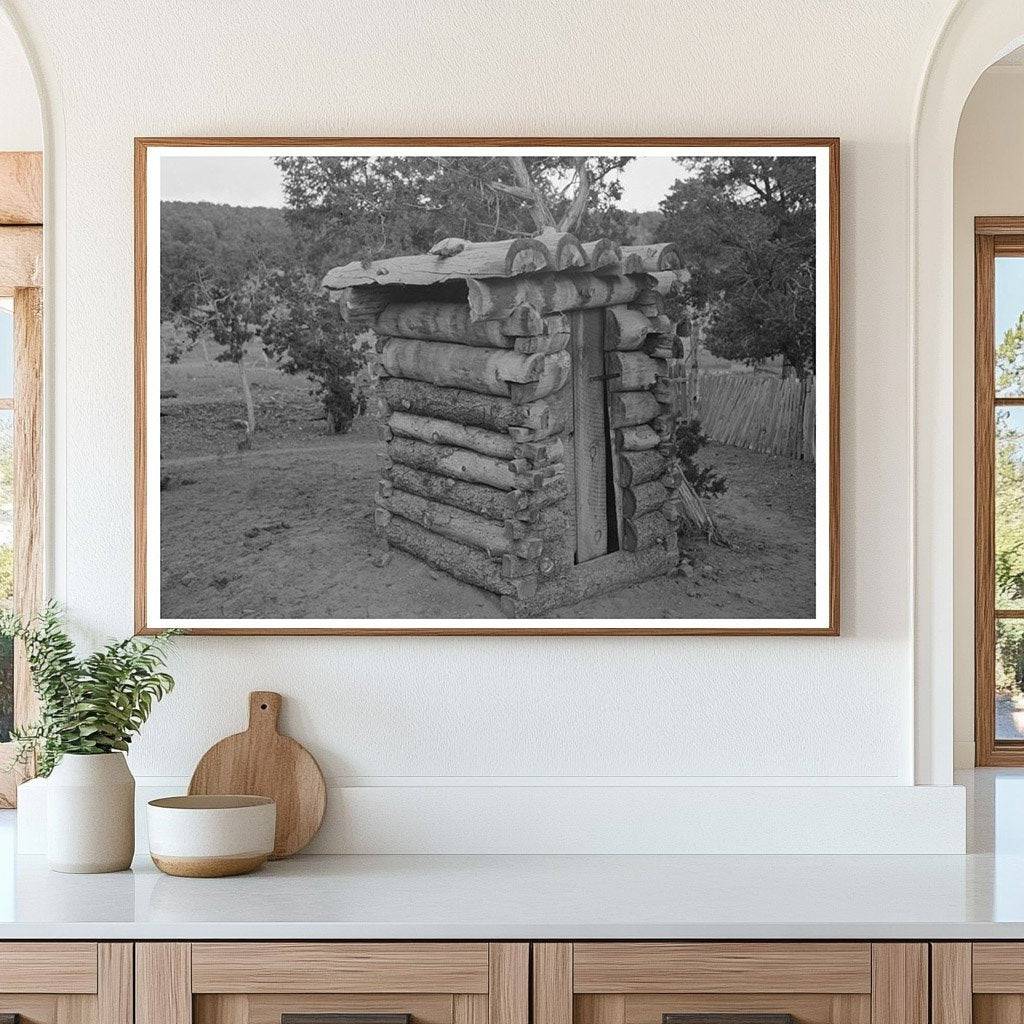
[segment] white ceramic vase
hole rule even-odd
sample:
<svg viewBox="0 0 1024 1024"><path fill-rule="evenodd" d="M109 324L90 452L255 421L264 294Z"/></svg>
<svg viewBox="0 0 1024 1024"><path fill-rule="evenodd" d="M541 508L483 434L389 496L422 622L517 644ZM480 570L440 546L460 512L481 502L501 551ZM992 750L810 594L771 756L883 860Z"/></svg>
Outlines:
<svg viewBox="0 0 1024 1024"><path fill-rule="evenodd" d="M124 870L130 867L134 853L134 819L135 781L121 752L90 755L65 754L47 780L47 861L51 870L69 873L100 873Z"/></svg>

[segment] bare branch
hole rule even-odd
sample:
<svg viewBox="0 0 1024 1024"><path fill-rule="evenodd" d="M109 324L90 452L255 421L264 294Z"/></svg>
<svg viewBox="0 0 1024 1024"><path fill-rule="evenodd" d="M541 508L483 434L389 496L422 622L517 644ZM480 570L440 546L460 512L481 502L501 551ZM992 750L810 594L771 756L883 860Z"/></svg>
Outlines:
<svg viewBox="0 0 1024 1024"><path fill-rule="evenodd" d="M531 204L530 212L538 231L555 226L555 220L542 193L533 181L522 157L512 156L507 158L511 167L517 185L511 186L496 182L492 183L492 189L515 196Z"/></svg>
<svg viewBox="0 0 1024 1024"><path fill-rule="evenodd" d="M576 193L557 226L558 230L562 232L575 232L579 226L587 207L591 185L591 176L588 163L586 158L577 158L576 164L578 184Z"/></svg>

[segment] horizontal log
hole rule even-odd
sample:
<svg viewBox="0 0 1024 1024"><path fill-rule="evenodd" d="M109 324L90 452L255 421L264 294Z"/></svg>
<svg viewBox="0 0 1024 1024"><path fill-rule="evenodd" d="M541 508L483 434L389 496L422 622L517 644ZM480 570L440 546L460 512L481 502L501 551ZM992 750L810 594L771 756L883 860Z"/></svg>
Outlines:
<svg viewBox="0 0 1024 1024"><path fill-rule="evenodd" d="M522 427L540 430L555 426L560 430L564 428L572 414L570 389L563 388L541 399L513 408L510 423L512 427Z"/></svg>
<svg viewBox="0 0 1024 1024"><path fill-rule="evenodd" d="M388 470L388 479L381 482L381 493L387 496L396 487L408 493L435 500L501 522L520 508L528 507L528 492L506 491L437 474L396 463Z"/></svg>
<svg viewBox="0 0 1024 1024"><path fill-rule="evenodd" d="M528 278L471 280L467 281L470 308L474 320L505 319L515 307L523 303L530 304L543 314L629 303L643 289L651 286L650 278L645 273L632 276L614 275L603 276L587 273L564 273L556 275L540 274Z"/></svg>
<svg viewBox="0 0 1024 1024"><path fill-rule="evenodd" d="M520 599L529 597L536 585L515 586L502 576L500 559L493 558L478 549L435 533L399 516L392 516L384 529L384 535L388 543L417 557L433 567L461 580L497 594L518 594Z"/></svg>
<svg viewBox="0 0 1024 1024"><path fill-rule="evenodd" d="M465 425L434 417L428 417L402 412L393 412L386 422L393 434L421 440L431 444L456 446L501 459L511 459L514 454L514 444L510 435L493 432L480 427Z"/></svg>
<svg viewBox="0 0 1024 1024"><path fill-rule="evenodd" d="M664 546L670 535L674 534L674 528L659 509L634 518L624 518L622 525L622 545L624 550L633 552L657 545Z"/></svg>
<svg viewBox="0 0 1024 1024"><path fill-rule="evenodd" d="M382 309L375 319L374 330L380 336L437 341L483 347L512 348L515 342L503 333L501 325L492 321L471 321L469 307L466 303L424 301L411 303L390 303Z"/></svg>
<svg viewBox="0 0 1024 1024"><path fill-rule="evenodd" d="M642 424L617 429L615 437L616 445L619 451L638 451L649 450L657 447L661 440L660 436L650 425Z"/></svg>
<svg viewBox="0 0 1024 1024"><path fill-rule="evenodd" d="M649 275L653 280L653 286L662 296L678 296L690 279L690 273L685 270L669 270L667 271L654 271Z"/></svg>
<svg viewBox="0 0 1024 1024"><path fill-rule="evenodd" d="M619 273L622 260L621 247L610 239L605 238L583 244L583 249L588 259L589 267L593 273Z"/></svg>
<svg viewBox="0 0 1024 1024"><path fill-rule="evenodd" d="M537 465L558 463L564 461L565 449L561 438L554 438L541 441L533 441L514 444L514 455L516 459L525 459Z"/></svg>
<svg viewBox="0 0 1024 1024"><path fill-rule="evenodd" d="M564 334L570 330L568 317L562 313L555 313L542 315L534 306L524 303L515 307L506 319L502 321L498 327L502 334L514 338L523 338L544 335ZM477 321L481 324L493 324L493 321ZM464 306L466 310L468 316L468 306Z"/></svg>
<svg viewBox="0 0 1024 1024"><path fill-rule="evenodd" d="M669 492L659 480L655 479L622 490L622 514L627 517L635 518L659 509L669 500Z"/></svg>
<svg viewBox="0 0 1024 1024"><path fill-rule="evenodd" d="M654 244L622 247L623 264L637 267L637 272L644 272L651 273L674 270L680 268L680 262L677 248L674 242L667 242Z"/></svg>
<svg viewBox="0 0 1024 1024"><path fill-rule="evenodd" d="M659 334L650 334L642 347L645 352L653 358L662 359L681 359L686 356L685 345L685 340L679 336Z"/></svg>
<svg viewBox="0 0 1024 1024"><path fill-rule="evenodd" d="M390 410L406 412L422 416L433 417L504 433L511 426L520 424L525 415L534 415L536 423L547 422L549 407L545 405L524 413L530 407L515 407L507 397L492 396L450 387L443 387L426 382L385 377L379 383L380 395Z"/></svg>
<svg viewBox="0 0 1024 1024"><path fill-rule="evenodd" d="M661 408L654 396L647 391L624 391L610 393L608 397L610 423L613 428L618 428L646 423L659 415Z"/></svg>
<svg viewBox="0 0 1024 1024"><path fill-rule="evenodd" d="M678 549L670 544L665 547L655 546L633 553L622 551L575 565L565 576L541 581L536 594L528 599L502 598L502 607L509 615L535 615L541 612L564 608L571 618L573 606L587 598L612 591L669 572L678 563Z"/></svg>
<svg viewBox="0 0 1024 1024"><path fill-rule="evenodd" d="M641 391L654 385L657 379L657 366L651 358L642 352L608 352L605 357L607 373L615 378L612 382L615 390L630 391Z"/></svg>
<svg viewBox="0 0 1024 1024"><path fill-rule="evenodd" d="M393 257L368 263L357 261L330 270L323 279L323 286L332 291L356 286L377 285L432 285L451 280L477 277L500 278L533 273L550 267L551 257L544 245L531 237L491 242L469 242L459 239L446 239L436 245L437 253Z"/></svg>
<svg viewBox="0 0 1024 1024"><path fill-rule="evenodd" d="M604 345L606 349L635 350L641 348L651 331L650 318L633 309L621 305L608 307L605 316L605 338Z"/></svg>
<svg viewBox="0 0 1024 1024"><path fill-rule="evenodd" d="M513 490L516 485L516 479L509 462L463 449L438 446L410 438L396 437L387 445L387 457L394 462L437 474L471 482L484 484L502 490Z"/></svg>
<svg viewBox="0 0 1024 1024"><path fill-rule="evenodd" d="M564 388L569 379L571 368L569 352L563 351L548 355L524 357L533 360L543 359L540 375L534 380L526 382L510 382L509 387L510 397L514 405L522 405L541 399Z"/></svg>
<svg viewBox="0 0 1024 1024"><path fill-rule="evenodd" d="M517 352L527 354L541 353L546 354L563 351L568 347L571 335L567 331L562 333L527 337L516 337L514 347Z"/></svg>
<svg viewBox="0 0 1024 1024"><path fill-rule="evenodd" d="M514 308L509 314L505 320L500 323L499 329L503 335L515 337L539 335L544 333L544 318L536 308L526 303L522 303ZM469 307L466 305L467 318L469 314ZM482 323L493 323L490 321L478 321Z"/></svg>
<svg viewBox="0 0 1024 1024"><path fill-rule="evenodd" d="M530 536L538 536L547 541L566 540L568 536L570 521L564 509L557 506L550 506L537 510L531 521L509 520L504 523L505 533L512 539L520 539Z"/></svg>
<svg viewBox="0 0 1024 1024"><path fill-rule="evenodd" d="M340 307L342 319L352 328L357 330L375 329L376 319L387 303L383 293L377 287L352 287L342 289L331 295L336 295Z"/></svg>
<svg viewBox="0 0 1024 1024"><path fill-rule="evenodd" d="M619 455L619 477L621 486L634 488L649 481L661 478L667 471L668 465L665 459L657 450L638 452L624 452Z"/></svg>
<svg viewBox="0 0 1024 1024"><path fill-rule="evenodd" d="M571 233L548 229L536 236L536 240L545 246L551 258L551 265L554 269L563 270L575 268L586 268L590 265L588 258L578 238Z"/></svg>
<svg viewBox="0 0 1024 1024"><path fill-rule="evenodd" d="M509 383L532 383L550 376L555 368L548 364L562 355L529 355L493 349L477 348L445 343L393 338L385 342L381 355L381 367L389 376L424 381L445 387L453 387L489 394L509 396Z"/></svg>
<svg viewBox="0 0 1024 1024"><path fill-rule="evenodd" d="M496 556L512 551L512 543L506 535L502 524L465 510L395 488L390 495L377 497L378 503L392 513L417 524L433 532L484 551L489 555Z"/></svg>

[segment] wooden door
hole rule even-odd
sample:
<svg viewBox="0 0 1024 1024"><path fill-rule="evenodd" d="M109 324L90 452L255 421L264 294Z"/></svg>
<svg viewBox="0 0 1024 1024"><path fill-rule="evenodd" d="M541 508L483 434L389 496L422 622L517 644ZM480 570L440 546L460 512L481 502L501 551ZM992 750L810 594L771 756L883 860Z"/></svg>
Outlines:
<svg viewBox="0 0 1024 1024"><path fill-rule="evenodd" d="M575 492L576 540L576 563L583 563L618 549L616 521L613 513L615 500L613 484L604 351L605 310L601 309L575 311L570 314L570 347L572 362L572 404L573 484Z"/></svg>
<svg viewBox="0 0 1024 1024"><path fill-rule="evenodd" d="M202 943L139 943L136 948L136 1024L283 1024L312 1024L327 1014L351 1015L335 1021L341 1024L528 1024L529 992L529 947L526 943L444 942L206 942Z"/></svg>
<svg viewBox="0 0 1024 1024"><path fill-rule="evenodd" d="M62 942L0 942L0 1018L10 1016L29 1024L132 1024L133 947L129 943Z"/></svg>
<svg viewBox="0 0 1024 1024"><path fill-rule="evenodd" d="M928 1024L928 949L925 943L645 942L601 943L540 943L533 946L533 1024L702 1024L710 1014L722 1024Z"/></svg>

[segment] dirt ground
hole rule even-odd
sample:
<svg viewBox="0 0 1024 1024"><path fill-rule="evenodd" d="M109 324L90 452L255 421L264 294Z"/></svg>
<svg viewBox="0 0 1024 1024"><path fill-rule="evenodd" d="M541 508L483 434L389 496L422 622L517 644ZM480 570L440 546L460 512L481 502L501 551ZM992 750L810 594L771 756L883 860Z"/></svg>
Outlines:
<svg viewBox="0 0 1024 1024"><path fill-rule="evenodd" d="M385 568L373 567L373 502L377 476L374 422L361 417L347 435L329 436L319 408L304 379L287 377L271 366L251 370L258 411L256 448L239 451L243 411L233 366L192 362L163 367L161 422L161 473L162 615L174 618L503 618L496 596L453 579L398 550ZM726 477L729 490L711 503L729 548L715 547L696 537L684 543L680 571L547 614L553 618L709 618L812 617L814 610L814 465L765 456L726 446L708 445L698 458Z"/></svg>

